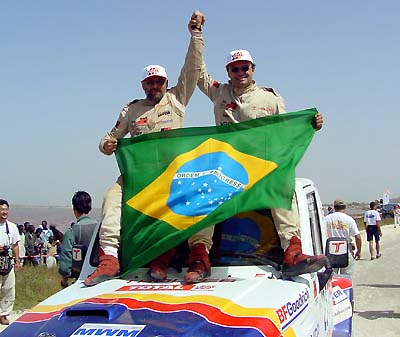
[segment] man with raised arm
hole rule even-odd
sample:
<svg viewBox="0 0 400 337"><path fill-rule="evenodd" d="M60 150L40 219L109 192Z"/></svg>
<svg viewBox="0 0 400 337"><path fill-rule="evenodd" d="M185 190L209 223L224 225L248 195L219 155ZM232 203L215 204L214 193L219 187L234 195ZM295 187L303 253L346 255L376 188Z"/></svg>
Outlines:
<svg viewBox="0 0 400 337"><path fill-rule="evenodd" d="M144 73L141 82L146 98L133 100L123 108L115 125L109 133L102 138L99 146L102 153L110 155L116 151L118 140L129 133L133 137L147 133L156 132L183 127L184 123L185 108L195 89L200 74L203 44L202 27L205 21L203 14L196 10L190 18L188 26L191 38L185 61L176 85L168 90L168 78L165 68L159 65L150 65L144 68ZM118 251L120 242L122 190L123 182L120 176L117 181L105 194L102 210L102 222L100 230L100 248L99 265L95 271L85 279L84 284L88 287L118 275L120 270L118 258ZM165 279L169 262L175 250L169 250L151 263L149 273L151 277L157 280Z"/></svg>

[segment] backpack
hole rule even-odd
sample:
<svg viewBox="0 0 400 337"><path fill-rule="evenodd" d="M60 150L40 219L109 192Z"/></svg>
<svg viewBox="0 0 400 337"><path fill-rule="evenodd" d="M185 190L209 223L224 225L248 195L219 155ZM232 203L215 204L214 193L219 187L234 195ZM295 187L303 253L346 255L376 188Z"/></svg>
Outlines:
<svg viewBox="0 0 400 337"><path fill-rule="evenodd" d="M86 255L91 239L96 227L97 223L93 219L93 223L88 223L80 225L78 222L72 226L72 229L74 236L75 243L72 248L72 277L78 278L83 266Z"/></svg>

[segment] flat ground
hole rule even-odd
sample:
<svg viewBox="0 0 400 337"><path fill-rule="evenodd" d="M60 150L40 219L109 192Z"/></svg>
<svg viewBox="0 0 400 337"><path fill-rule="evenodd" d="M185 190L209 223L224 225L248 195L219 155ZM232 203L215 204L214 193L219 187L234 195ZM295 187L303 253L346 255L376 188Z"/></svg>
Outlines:
<svg viewBox="0 0 400 337"><path fill-rule="evenodd" d="M361 261L357 261L353 277L355 306L353 325L354 331L354 337L374 336L389 337L393 337L400 336L400 268L398 268L398 243L400 239L400 227L395 228L391 225L383 226L383 235L381 241L381 247L382 257L371 261L364 231L362 235L363 244Z"/></svg>

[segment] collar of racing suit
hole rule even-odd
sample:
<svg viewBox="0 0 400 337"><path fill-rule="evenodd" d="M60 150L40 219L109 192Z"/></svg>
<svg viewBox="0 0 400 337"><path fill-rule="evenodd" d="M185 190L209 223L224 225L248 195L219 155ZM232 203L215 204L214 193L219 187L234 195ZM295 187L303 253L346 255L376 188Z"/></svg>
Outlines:
<svg viewBox="0 0 400 337"><path fill-rule="evenodd" d="M243 95L243 94L254 90L257 86L254 80L253 81L250 85L245 88L234 88L231 84L231 82L229 79L229 84L231 85L232 89L233 93L237 96L239 96Z"/></svg>

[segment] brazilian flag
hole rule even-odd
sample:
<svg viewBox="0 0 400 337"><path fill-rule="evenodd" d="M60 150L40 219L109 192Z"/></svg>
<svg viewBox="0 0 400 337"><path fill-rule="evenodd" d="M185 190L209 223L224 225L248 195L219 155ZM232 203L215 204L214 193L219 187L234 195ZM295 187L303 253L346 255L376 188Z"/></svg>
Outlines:
<svg viewBox="0 0 400 337"><path fill-rule="evenodd" d="M290 208L295 185L295 168L310 143L315 132L312 126L312 119L317 112L315 108L301 111L265 117L231 125L212 127L184 128L119 140L116 156L124 183L122 209L122 232L121 236L122 268L125 273L130 272L149 262L164 252L176 246L202 229L223 221L239 213L264 208Z"/></svg>

